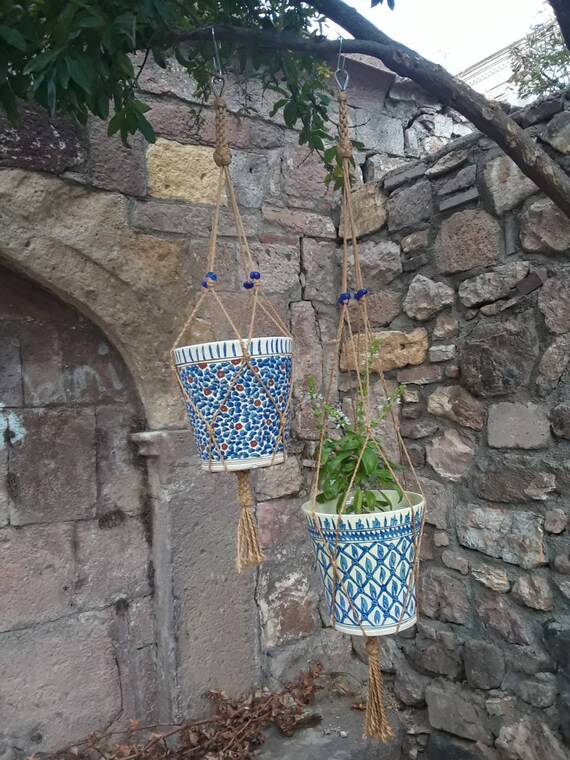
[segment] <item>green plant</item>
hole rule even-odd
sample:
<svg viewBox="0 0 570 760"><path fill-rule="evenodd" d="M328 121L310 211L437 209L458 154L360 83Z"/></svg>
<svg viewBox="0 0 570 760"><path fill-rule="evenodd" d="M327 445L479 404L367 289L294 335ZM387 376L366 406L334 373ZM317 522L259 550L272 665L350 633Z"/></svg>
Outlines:
<svg viewBox="0 0 570 760"><path fill-rule="evenodd" d="M317 502L322 503L336 500L336 513L357 514L392 510L392 503L383 492L387 490L395 490L402 498L402 490L395 476L395 471L402 470L401 466L386 459L382 452L382 443L376 432L394 405L398 402L406 386L399 386L371 419L367 418L365 400L368 386L364 381L359 391L355 406L353 423L343 412L324 400L318 391L315 379L309 375L308 387L312 410L320 432L325 428L325 437L321 450Z"/></svg>
<svg viewBox="0 0 570 760"><path fill-rule="evenodd" d="M567 88L570 82L570 52L566 46L561 30L553 20L533 27L531 31L521 43L511 51L510 60L513 72L510 82L515 85L521 98L535 98L562 91Z"/></svg>

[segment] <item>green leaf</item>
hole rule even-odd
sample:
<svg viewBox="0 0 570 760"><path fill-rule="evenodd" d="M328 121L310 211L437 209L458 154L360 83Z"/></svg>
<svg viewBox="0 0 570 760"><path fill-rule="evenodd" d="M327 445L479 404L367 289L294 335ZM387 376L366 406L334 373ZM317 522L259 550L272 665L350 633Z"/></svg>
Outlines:
<svg viewBox="0 0 570 760"><path fill-rule="evenodd" d="M138 129L142 134L145 139L151 144L156 142L156 136L153 128L150 123L142 113L138 113L137 120Z"/></svg>
<svg viewBox="0 0 570 760"><path fill-rule="evenodd" d="M117 132L118 132L121 127L123 116L122 111L119 111L113 116L109 122L107 129L107 135L111 136Z"/></svg>
<svg viewBox="0 0 570 760"><path fill-rule="evenodd" d="M298 118L298 111L296 101L290 100L285 106L283 110L283 116L285 123L288 128L293 128Z"/></svg>
<svg viewBox="0 0 570 760"><path fill-rule="evenodd" d="M25 52L27 48L26 40L23 36L17 29L8 27L0 24L0 39L3 39L6 43L19 50Z"/></svg>
<svg viewBox="0 0 570 760"><path fill-rule="evenodd" d="M374 450L367 446L363 453L361 462L363 466L364 470L368 476L372 475L378 464L378 459Z"/></svg>
<svg viewBox="0 0 570 760"><path fill-rule="evenodd" d="M22 73L27 74L39 72L58 56L61 51L61 47L57 49L49 49L32 58L24 68Z"/></svg>

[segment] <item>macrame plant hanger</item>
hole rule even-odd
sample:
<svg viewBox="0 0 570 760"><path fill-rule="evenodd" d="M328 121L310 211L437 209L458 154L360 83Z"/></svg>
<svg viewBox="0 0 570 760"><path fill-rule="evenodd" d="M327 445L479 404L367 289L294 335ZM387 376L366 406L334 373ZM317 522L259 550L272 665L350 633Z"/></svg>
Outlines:
<svg viewBox="0 0 570 760"><path fill-rule="evenodd" d="M339 362L343 349L351 364L350 405L355 416L359 404L365 421L365 440L358 454L359 465L366 446L371 443L375 446L380 458L393 477L401 486L408 507L413 507L406 489L407 475L398 476L373 426L373 408L379 404L374 398L370 380L372 374L377 375L386 399L391 399L382 366L382 344L372 356L369 352L374 343L367 308L368 291L363 283L351 194L352 143L349 133L349 121L347 109L347 89L349 76L345 66L341 39L335 79L338 87L338 102L339 136L337 154L342 164L343 190L341 222L342 240L341 291L338 299L339 320L335 344L335 354ZM353 606L352 611L361 635L365 637L369 669L369 677L364 736L386 742L394 736L386 714L383 681L377 636L366 632L357 611ZM326 561L333 569L333 582L331 619L335 628L335 608L339 591L343 591L350 604L350 595L339 567L339 527L332 543L326 540L320 521L316 519L320 469L329 415L327 410L334 401L333 387L337 376L337 364L333 360L325 391L321 432L317 447L317 464L311 490L312 519L327 554ZM414 559L407 582L409 587L402 605L395 633L399 632L401 622L408 606L411 590L418 587L420 547L425 508L411 520ZM390 405L390 419L398 444L400 460L408 467L418 491L425 500L421 484L402 438L397 415ZM349 289L349 249L352 253L352 273L354 288ZM354 473L340 511L344 511L355 477Z"/></svg>
<svg viewBox="0 0 570 760"><path fill-rule="evenodd" d="M236 564L238 572L258 565L264 560L254 508L254 500L249 481L249 469L284 461L288 437L291 399L292 345L290 331L263 290L260 273L251 253L229 170L232 154L228 143L226 102L222 96L225 84L214 31L212 30L214 49L214 73L210 82L214 98L216 140L213 158L219 172L205 275L196 305L177 336L170 353L171 365L181 390L202 460L202 467L211 471L236 471L240 514L238 526ZM221 279L216 272L221 211L227 197L236 231L243 281L243 307L236 310L234 303L226 303L227 293L218 288ZM215 332L222 342L182 346L185 336L192 334L205 311L209 318L200 320ZM268 322L277 333L269 338L254 338L258 318ZM245 457L242 449L249 446L253 457L263 444L265 453L257 460ZM250 419L254 411L259 419L259 435L251 427ZM231 460L233 447L238 448L241 459ZM232 404L238 416L229 420ZM236 444L230 436L240 438ZM226 340L229 332L233 340Z"/></svg>

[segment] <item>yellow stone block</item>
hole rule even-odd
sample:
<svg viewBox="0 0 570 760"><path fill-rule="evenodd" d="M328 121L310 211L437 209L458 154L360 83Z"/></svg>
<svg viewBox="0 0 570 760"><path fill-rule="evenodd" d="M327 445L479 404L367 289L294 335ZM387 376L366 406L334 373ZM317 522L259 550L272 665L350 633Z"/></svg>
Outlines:
<svg viewBox="0 0 570 760"><path fill-rule="evenodd" d="M428 349L428 334L426 328L417 328L408 333L400 331L382 331L371 333L371 341L378 341L378 353L372 364L374 370L386 371L411 365L419 365L425 361ZM354 336L354 341L344 340L340 362L341 371L347 371L356 370L359 365L363 370L370 355L370 346L368 346L364 335Z"/></svg>
<svg viewBox="0 0 570 760"><path fill-rule="evenodd" d="M148 182L151 195L162 198L178 198L192 203L215 204L220 170L213 160L213 148L202 146L183 145L178 142L159 138L156 143L148 146L147 153ZM225 204L225 191L222 197Z"/></svg>

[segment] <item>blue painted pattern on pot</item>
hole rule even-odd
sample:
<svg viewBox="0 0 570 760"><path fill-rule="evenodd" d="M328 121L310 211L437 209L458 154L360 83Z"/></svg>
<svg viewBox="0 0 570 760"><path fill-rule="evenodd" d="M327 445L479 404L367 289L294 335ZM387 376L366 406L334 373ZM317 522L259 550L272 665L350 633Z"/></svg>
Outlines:
<svg viewBox="0 0 570 760"><path fill-rule="evenodd" d="M402 507L389 512L355 515L350 514L336 515L334 505L306 503L303 507L325 590L329 612L337 630L354 635L378 636L395 633L413 626L417 620L416 593L413 570L415 553L414 543L419 544L424 505L422 496L408 491L409 505L405 495L401 501L395 491L386 491L395 507Z"/></svg>
<svg viewBox="0 0 570 760"><path fill-rule="evenodd" d="M292 339L284 337L256 338L242 341L249 355L249 363L243 355L242 343L238 340L201 344L175 349L175 363L184 390L191 402L185 399L187 412L204 469L217 471L226 469L235 470L266 466L284 461L289 432L292 361Z"/></svg>

